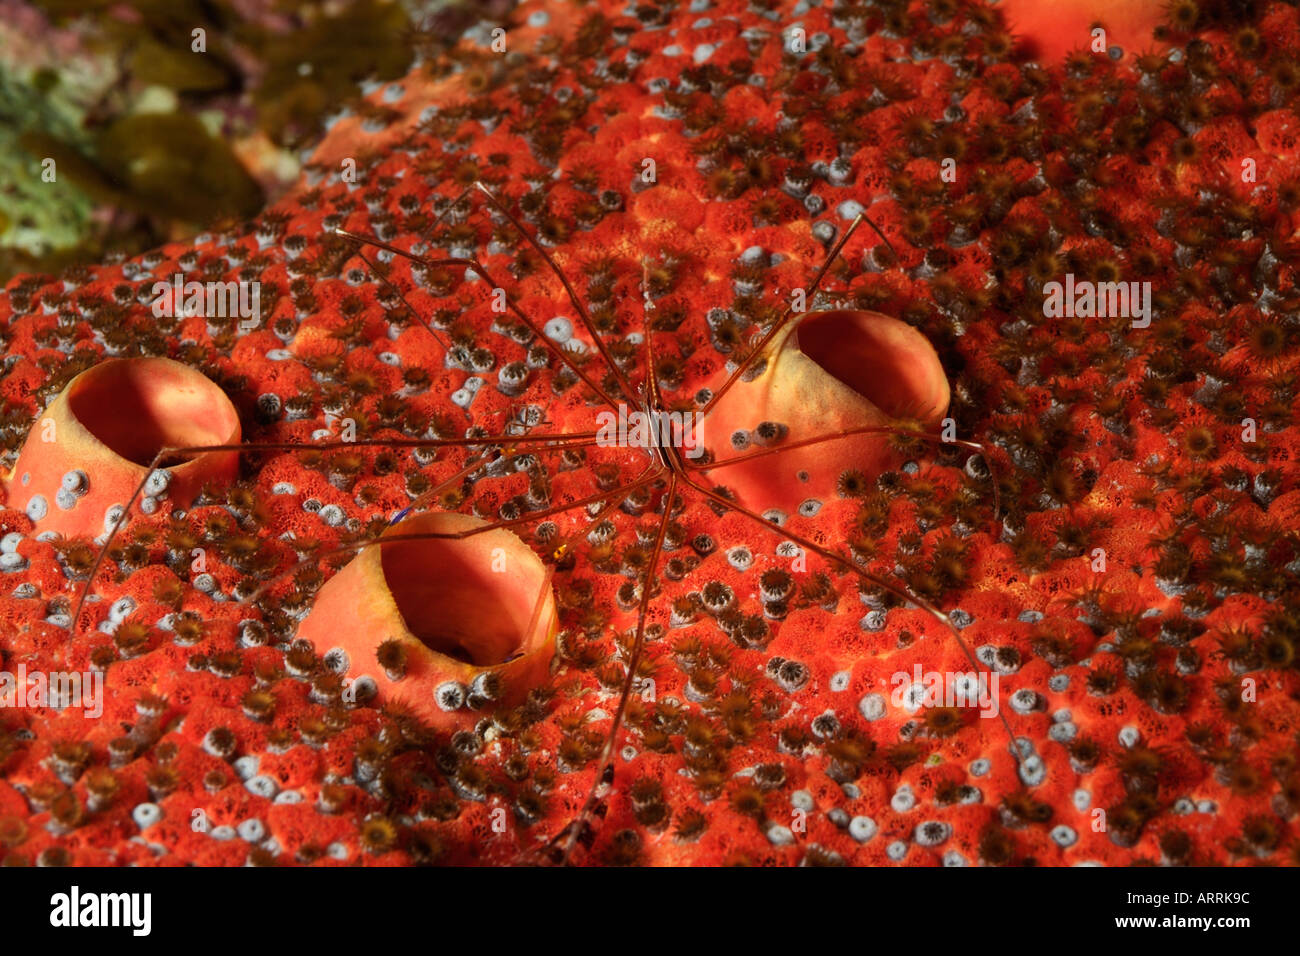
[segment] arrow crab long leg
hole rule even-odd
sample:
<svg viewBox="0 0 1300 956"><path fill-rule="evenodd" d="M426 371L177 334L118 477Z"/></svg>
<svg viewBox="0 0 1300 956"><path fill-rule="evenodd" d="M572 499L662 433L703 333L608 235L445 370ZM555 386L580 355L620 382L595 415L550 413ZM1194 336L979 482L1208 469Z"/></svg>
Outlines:
<svg viewBox="0 0 1300 956"><path fill-rule="evenodd" d="M684 460L670 449L653 450L653 461L639 479L612 492L508 521L494 522L492 527L510 527L599 500L605 502L591 521L602 520L617 504L617 498L666 477L661 515L650 554L640 576L635 628L625 664L626 672L587 795L576 816L541 849L555 851L555 861L569 863L611 779L612 761L642 657L656 573L663 556L665 535L676 509L679 490L693 492L715 507L730 509L770 532L774 526L751 509L698 483L690 476L772 456L798 448L814 447L855 435L890 434L937 444L950 444L987 457L985 446L975 442L938 436L900 425L863 427L832 435L797 438L772 447L718 461ZM617 364L568 279L551 256L486 185L476 181L456 202L476 190L484 195L493 209L507 220L556 275L617 388L628 397L638 394ZM918 607L935 619L954 639L964 656L978 672L981 665L948 615L904 585L873 574L847 558L783 527L780 533L830 564L856 576L859 580ZM764 357L769 346L797 315L789 308L766 330L697 414L706 417L725 393ZM339 229L339 234L356 242L368 244L428 267L453 266L471 269L495 286L483 262L475 257L428 257L414 255L371 237ZM541 329L511 302L510 309L606 405L617 408L614 396L546 338ZM662 398L657 376L653 331L647 315L644 334L645 390L639 395L646 411L658 413ZM869 225L892 250L889 240L865 214L859 214L833 247L816 274L809 293L814 295L851 238L863 224ZM1022 757L1006 716L998 713L1018 767ZM994 515L1000 513L999 491L993 479ZM555 441L576 441L578 436L552 436ZM567 540L554 551L557 556L568 548ZM369 541L340 551L368 546Z"/></svg>
<svg viewBox="0 0 1300 956"><path fill-rule="evenodd" d="M245 443L226 445L211 445L164 448L157 452L108 532L87 574L86 583L80 591L72 617L75 634L95 578L107 557L113 542L125 526L131 511L139 502L151 478L163 462L175 458L219 452L294 451L319 451L373 447L388 448L399 447L424 448L476 446L496 442L509 442L511 456L534 449L558 449L595 445L595 438L591 433L537 435L523 441L517 436L485 436L461 439L360 439L353 441L331 441L311 443L285 442ZM438 487L445 487L450 481L469 473L483 465L483 456L479 456Z"/></svg>
<svg viewBox="0 0 1300 956"><path fill-rule="evenodd" d="M686 461L685 466L688 470L709 472L729 466L744 463L801 448L811 447L859 435L876 434L885 434L924 441L939 445L949 445L968 450L980 455L987 465L989 458L987 448L984 444L968 440L950 438L900 426L865 426L839 432L839 433L783 442L779 445L712 462L700 462ZM1000 493L996 479L989 468L990 481L993 501L992 515L995 521L1000 514Z"/></svg>
<svg viewBox="0 0 1300 956"><path fill-rule="evenodd" d="M896 597L914 604L931 615L947 629L975 671L980 670L980 663L950 617L930 602L915 594L903 584L890 581L864 570L848 557L836 553L782 526L779 533L828 561L859 577L862 581L887 591ZM721 507L733 510L768 530L774 526L761 516L730 499L706 488L687 478L686 486ZM1018 767L1022 767L1021 756L1015 735L1003 712L999 708L998 717L1010 742L1010 747Z"/></svg>

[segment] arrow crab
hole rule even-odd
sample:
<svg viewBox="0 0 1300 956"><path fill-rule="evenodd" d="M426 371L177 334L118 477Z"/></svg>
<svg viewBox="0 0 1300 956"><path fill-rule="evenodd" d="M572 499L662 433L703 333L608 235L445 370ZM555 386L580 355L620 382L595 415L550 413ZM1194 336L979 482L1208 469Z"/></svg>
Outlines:
<svg viewBox="0 0 1300 956"><path fill-rule="evenodd" d="M562 770L594 769L588 784L558 788L571 822L527 849L526 859L565 862L593 841L595 818L606 815L618 758L633 759L638 748L623 741L631 723L647 748L683 731L693 711L714 715L752 710L754 676L729 665L728 652L692 638L678 698L659 690L647 648L677 628L702 628L742 652L764 651L791 613L834 614L846 581L877 611L908 603L924 611L977 671L981 666L950 616L899 577L868 569L871 554L835 543L851 504L877 492L876 479L930 447L965 455L970 486L985 485L987 514L997 515L997 484L978 443L956 438L948 412L949 386L938 356L922 334L898 319L861 309L811 307L833 266L866 224L886 238L861 212L833 243L809 288L792 290L790 306L745 329L719 308L708 314L712 356L655 302L665 283L652 260L641 261L642 330L629 332L617 312L612 260L603 258L587 271L601 306L588 309L559 262L488 185L478 182L444 206L433 227L450 231L442 257L340 224L322 239L342 258L357 256L377 280L389 317L405 311L429 356L443 365L404 376L405 395L427 394L434 374L451 397L413 412L399 395L379 396L373 422L331 412L344 437L290 430L280 439L160 447L141 467L134 492L111 520L72 616L74 629L95 626L88 596L119 535L174 462L230 453L270 456L262 474L288 472L287 460L325 475L372 516L364 525L342 505L314 503L322 522L348 530L334 545L310 542L271 565L248 563L232 594L248 608L244 638L321 654L336 677L321 693L349 704L372 702L450 733L465 754L525 733L546 715L557 696L575 699L590 692L563 675L592 670L613 710L579 705L562 722L560 739L533 739L520 752L552 747ZM485 260L510 247L509 234L557 279L576 318L536 319L541 297L513 297ZM459 796L482 801L485 788L452 757L438 768ZM304 328L293 338L293 353L306 361L324 361L334 344ZM597 417L630 412L650 422L671 420L687 427L601 430ZM445 301L464 288L487 290L475 303L430 311L409 301L415 294ZM357 478L396 474L407 455L403 502ZM795 662L773 657L766 666L788 690L808 680ZM721 776L713 756L689 767L701 781ZM530 826L545 815L521 797L514 814ZM490 226L489 256L475 255L476 224ZM724 579L757 566L757 581L744 590ZM501 339L499 351L481 345L485 325ZM357 555L331 578L320 570ZM1023 757L1013 738L1010 753L1020 768ZM288 498L293 482L275 485Z"/></svg>

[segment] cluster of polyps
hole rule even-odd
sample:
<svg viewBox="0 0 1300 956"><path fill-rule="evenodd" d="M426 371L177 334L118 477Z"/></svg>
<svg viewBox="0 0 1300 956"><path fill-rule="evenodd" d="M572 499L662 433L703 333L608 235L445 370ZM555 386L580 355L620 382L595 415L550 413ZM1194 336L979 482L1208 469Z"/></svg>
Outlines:
<svg viewBox="0 0 1300 956"><path fill-rule="evenodd" d="M192 280L187 282L182 274L176 273L170 282L160 280L153 285L154 300L152 310L155 317L204 316L211 318L237 317L243 320L239 325L245 332L261 323L261 282L221 282L211 281L204 283Z"/></svg>
<svg viewBox="0 0 1300 956"><path fill-rule="evenodd" d="M918 662L910 675L901 671L890 677L893 688L891 699L894 705L913 713L923 708L946 707L961 707L978 708L982 717L996 717L999 711L998 689L1000 677L995 670L987 674L982 672L924 671Z"/></svg>
<svg viewBox="0 0 1300 956"><path fill-rule="evenodd" d="M1073 273L1067 273L1064 283L1054 281L1046 283L1043 288L1044 297L1043 314L1047 318L1076 317L1120 317L1133 319L1132 328L1147 328L1151 325L1152 285L1151 281L1135 282L1105 282L1097 283L1087 280L1076 281Z"/></svg>

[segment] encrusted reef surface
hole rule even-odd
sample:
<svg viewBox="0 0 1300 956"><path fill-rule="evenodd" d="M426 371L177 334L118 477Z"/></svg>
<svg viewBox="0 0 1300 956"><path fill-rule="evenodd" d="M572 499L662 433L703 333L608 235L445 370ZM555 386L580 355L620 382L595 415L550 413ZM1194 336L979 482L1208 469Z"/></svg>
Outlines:
<svg viewBox="0 0 1300 956"><path fill-rule="evenodd" d="M6 863L286 865L536 862L555 859L594 782L644 612L643 644L607 787L570 852L575 863L927 865L1295 863L1300 616L1296 404L1299 17L1290 5L1177 2L1150 17L1153 30L1095 41L1109 4L1050 26L1073 32L1066 57L1034 59L992 6L948 0L794 5L697 0L657 5L522 3L501 27L480 23L450 52L371 94L372 110L336 120L294 192L244 227L98 266L13 279L1 295L3 434L14 472L0 516L0 670L103 675L103 708L0 707L0 850ZM952 433L983 448L880 434L895 464L863 471L822 443L833 490L780 514L751 494L752 516L687 487L628 489L649 461L637 448L526 446L527 434L590 434L605 395L632 399L652 363L663 409L694 412L813 278L862 210L887 238L858 227L806 305L876 311L910 324L932 344L950 383ZM424 687L401 640L340 616L337 648L301 640L315 597L350 556L333 550L375 536L413 502L508 525L547 562L557 620L550 671L505 689L492 677ZM42 534L52 515L88 510L108 465L44 490L24 485L18 450L72 378L106 359L159 356L199 370L229 395L243 425L238 477L174 501L164 479L133 505L96 566L114 512L97 503L83 534ZM155 308L156 284L186 281L258 283L257 317ZM1068 283L1138 283L1129 313L1044 305ZM824 437L812 407L735 438L751 450ZM925 698L967 671L995 695L985 709ZM423 255L482 258L481 267L419 266L336 233L340 229ZM953 626L827 558L812 543L942 609ZM404 680L439 703L432 717L390 695ZM442 598L440 617L474 622L499 612ZM589 312L594 339L546 259L562 271ZM481 180L547 255L495 210ZM70 439L65 428L30 453L52 455ZM704 489L728 488L722 467L698 477ZM535 324L497 309L496 287ZM331 442L317 451L258 444Z"/></svg>

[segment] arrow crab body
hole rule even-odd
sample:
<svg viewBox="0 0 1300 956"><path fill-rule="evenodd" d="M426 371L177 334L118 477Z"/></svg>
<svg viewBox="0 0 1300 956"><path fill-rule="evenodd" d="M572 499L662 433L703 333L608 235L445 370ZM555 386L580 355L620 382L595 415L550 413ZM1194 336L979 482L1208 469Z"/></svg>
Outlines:
<svg viewBox="0 0 1300 956"><path fill-rule="evenodd" d="M403 726L420 724L453 737L429 771L463 800L494 799L472 757L488 744L516 746L515 768L526 767L528 754L546 749L579 784L522 779L512 804L526 861L567 862L591 846L621 765L685 732L688 770L706 795L726 786L717 754L693 740L709 718L722 719L737 745L752 737L750 712L775 706L751 665L742 668L732 655L765 653L790 615L833 612L849 584L877 606L918 606L977 671L980 666L948 615L897 577L868 569L869 555L836 540L846 506L876 491L879 477L936 445L968 453L983 449L947 433L948 382L936 352L919 332L895 318L859 309L786 310L728 345L728 363L701 377L694 396L680 397L682 369L697 364L697 343L678 336L649 296L651 265L642 263L647 308L641 329L618 339L605 311L590 313L555 260L488 187L478 183L444 210L468 224L467 197L475 194L558 278L577 318L540 321L472 254L431 257L349 229L337 228L338 254L355 254L379 280L391 314L403 311L423 328L408 331L436 344L444 363L407 381L455 370L471 373L451 399L465 414L391 415L387 427L363 433L157 448L145 476L111 519L72 616L73 628L92 630L101 614L86 599L171 458L242 452L267 458L264 471L289 473L304 460L337 488L358 489L358 476L394 469L394 455L411 455L403 503L363 485L354 499L374 512L368 524L349 519L342 505L314 503L325 524L346 528L333 544L292 534L231 563L247 573L230 595L240 601L240 640L280 645L317 697L339 707L380 706ZM430 317L407 300L418 289L447 294L461 283L460 272L487 286L493 327L517 353L498 364L449 313ZM680 687L662 688L664 655L647 651L681 628L689 636L672 651L687 675ZM601 430L599 416L627 416L632 408L650 423L672 420L688 428ZM865 218L860 215L834 245L803 299L810 300ZM799 663L772 656L766 667L788 691L809 679ZM547 798L572 809L570 822L545 834L536 826ZM316 330L302 329L289 349L314 361L329 348ZM181 516L214 504L209 492L184 499L153 496ZM227 504L216 520L232 538L256 515ZM747 593L723 581L720 573L745 572L758 560L757 586ZM849 779L862 768L847 744L836 751ZM528 390L542 369L552 378L550 398ZM595 706L581 673L594 672L602 702ZM493 390L511 401L484 409ZM385 754L417 745L399 740Z"/></svg>

